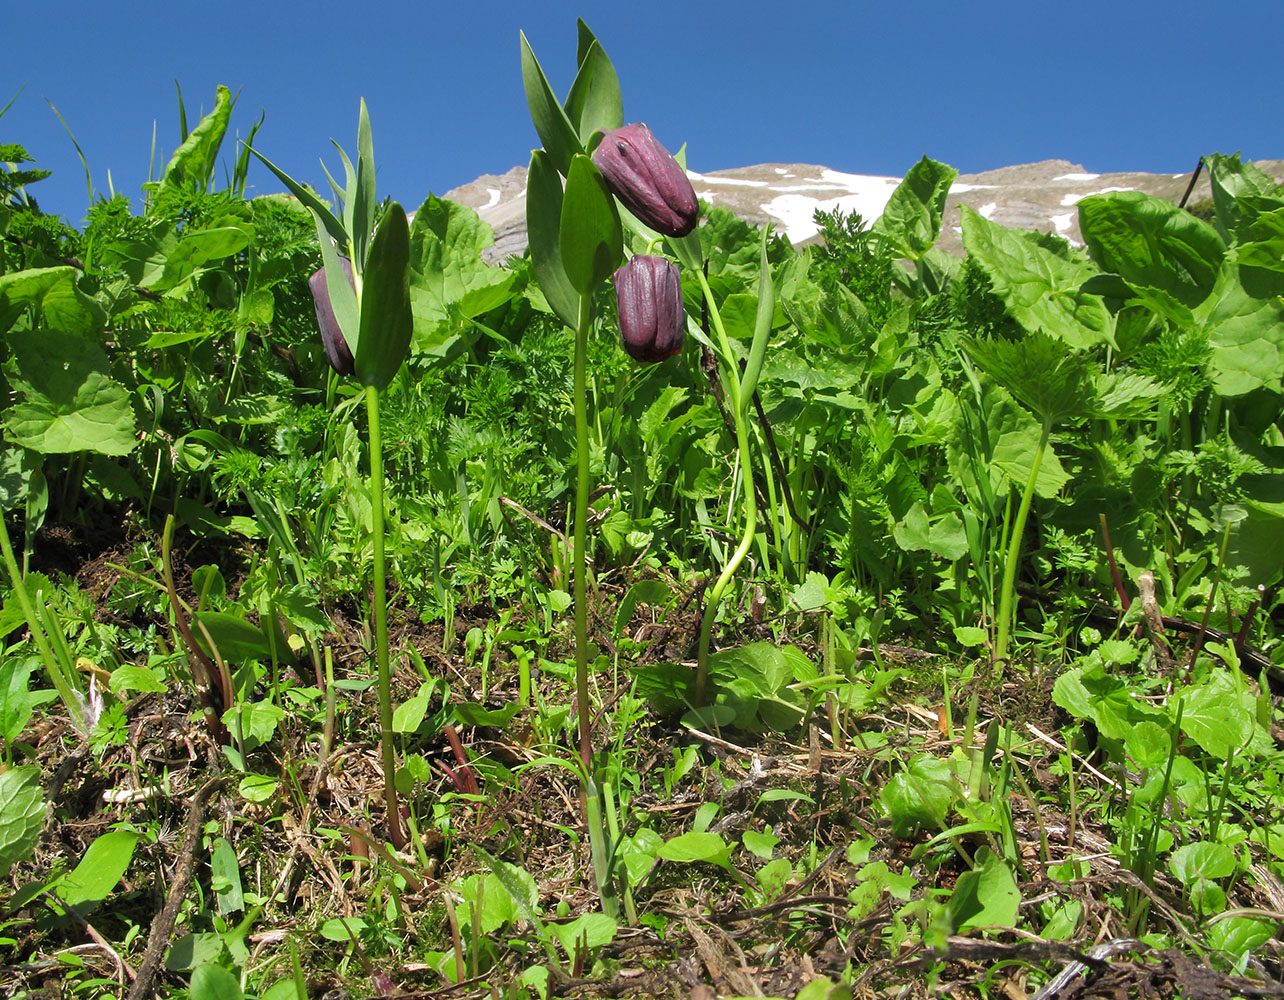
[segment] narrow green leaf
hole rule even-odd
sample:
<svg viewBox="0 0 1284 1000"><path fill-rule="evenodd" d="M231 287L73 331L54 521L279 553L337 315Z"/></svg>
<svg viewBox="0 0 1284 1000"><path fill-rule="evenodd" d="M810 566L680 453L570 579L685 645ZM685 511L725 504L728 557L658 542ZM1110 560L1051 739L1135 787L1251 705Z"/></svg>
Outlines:
<svg viewBox="0 0 1284 1000"><path fill-rule="evenodd" d="M533 123L552 164L561 175L567 175L573 155L585 152L575 129L562 105L558 101L524 34L520 34L523 83Z"/></svg>
<svg viewBox="0 0 1284 1000"><path fill-rule="evenodd" d="M624 123L620 87L616 71L599 43L594 40L579 63L579 69L565 103L565 110L571 124L577 129L580 142L586 145L595 130L607 131L621 127Z"/></svg>
<svg viewBox="0 0 1284 1000"><path fill-rule="evenodd" d="M567 326L574 327L578 324L579 296L568 278L561 259L560 234L563 194L561 181L548 154L543 149L532 152L527 184L526 210L528 238L534 271L541 290L551 309Z"/></svg>
<svg viewBox="0 0 1284 1000"><path fill-rule="evenodd" d="M242 144L242 148L237 158L233 176L233 191L239 197L244 197L244 191L249 168L250 150L253 141L257 133L264 123L266 115L266 111L261 111L260 117L250 129L247 137Z"/></svg>
<svg viewBox="0 0 1284 1000"><path fill-rule="evenodd" d="M362 97L360 104L358 138L358 155L353 203L352 221L349 227L355 261L359 261L358 272L364 273L369 242L374 226L374 217L376 202L376 183L372 141L372 132L366 103Z"/></svg>
<svg viewBox="0 0 1284 1000"><path fill-rule="evenodd" d="M752 404L752 398L757 386L775 313L775 293L770 266L767 255L768 227L764 227L761 237L758 298L753 337L745 370L741 378L741 400L746 413Z"/></svg>
<svg viewBox="0 0 1284 1000"><path fill-rule="evenodd" d="M303 205L315 215L324 231L342 247L346 249L349 237L342 223L336 218L327 205L310 189L300 184L251 146L245 147L270 170Z"/></svg>
<svg viewBox="0 0 1284 1000"><path fill-rule="evenodd" d="M356 292L340 262L340 249L336 248L327 230L325 221L320 214L313 210L325 274L326 288L335 317L352 356L356 358L360 337L360 307ZM339 247L347 246L346 236Z"/></svg>
<svg viewBox="0 0 1284 1000"><path fill-rule="evenodd" d="M394 201L389 206L374 236L363 276L360 333L354 359L356 376L363 383L381 390L387 387L408 355L413 326L409 287L409 229L404 209Z"/></svg>
<svg viewBox="0 0 1284 1000"><path fill-rule="evenodd" d="M563 268L572 287L581 294L589 294L619 266L622 258L622 229L615 202L598 170L586 155L578 154L571 161L560 214L559 241Z"/></svg>

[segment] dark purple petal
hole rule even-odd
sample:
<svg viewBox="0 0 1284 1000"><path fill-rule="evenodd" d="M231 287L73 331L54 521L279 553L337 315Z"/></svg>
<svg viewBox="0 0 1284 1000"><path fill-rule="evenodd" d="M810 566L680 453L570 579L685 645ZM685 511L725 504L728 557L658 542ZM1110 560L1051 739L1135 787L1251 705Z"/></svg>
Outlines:
<svg viewBox="0 0 1284 1000"><path fill-rule="evenodd" d="M682 348L685 329L685 318L679 269L673 262L661 257L636 255L614 273L613 280L615 288L622 344L626 352L637 361L650 364L661 361L679 352Z"/></svg>
<svg viewBox="0 0 1284 1000"><path fill-rule="evenodd" d="M591 157L612 192L628 210L647 226L667 236L678 237L687 235L695 226L698 219L698 202L693 188L683 169L643 123L634 123L606 133Z"/></svg>
<svg viewBox="0 0 1284 1000"><path fill-rule="evenodd" d="M354 361L333 309L327 287L324 266L309 277L309 285L314 301L318 325L327 357L333 369L342 376L352 375L355 369ZM340 256L340 263L350 282L354 282L351 260Z"/></svg>

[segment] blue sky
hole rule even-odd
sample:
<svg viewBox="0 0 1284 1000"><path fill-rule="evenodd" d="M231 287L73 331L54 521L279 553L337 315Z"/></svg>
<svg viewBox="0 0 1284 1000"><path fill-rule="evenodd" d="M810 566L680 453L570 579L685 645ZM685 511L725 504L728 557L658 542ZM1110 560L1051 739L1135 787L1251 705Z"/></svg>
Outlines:
<svg viewBox="0 0 1284 1000"><path fill-rule="evenodd" d="M235 142L266 111L255 146L298 179L323 187L320 158L337 171L331 137L354 152L359 97L371 110L379 190L410 207L473 178L526 163L537 140L527 115L520 77L518 31L523 30L561 95L573 77L577 16L583 16L607 49L622 80L626 120L644 120L672 150L687 142L689 166L701 172L764 162L809 162L856 174L900 175L924 153L968 173L1049 158L1070 159L1090 171L1188 172L1203 152L1241 150L1248 159L1284 159L1284 107L1278 75L1278 2L1240 0L1221 9L1191 2L963 3L787 3L644 0L599 4L487 2L238 3L23 3L5 16L6 44L0 67L0 105L25 87L0 124L0 142L19 142L54 176L30 189L44 209L80 221L88 202L84 169L48 101L56 105L86 154L95 196L113 189L136 199L147 175L155 126L157 172L180 140L174 80L181 84L191 126L212 107L218 83L240 93L222 156L231 163ZM254 194L281 190L274 177L257 164L249 175Z"/></svg>

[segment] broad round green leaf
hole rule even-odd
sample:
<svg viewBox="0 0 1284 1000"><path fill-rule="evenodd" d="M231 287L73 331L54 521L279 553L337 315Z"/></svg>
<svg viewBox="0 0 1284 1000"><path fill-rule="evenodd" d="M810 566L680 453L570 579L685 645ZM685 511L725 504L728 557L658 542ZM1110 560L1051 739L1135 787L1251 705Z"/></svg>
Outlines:
<svg viewBox="0 0 1284 1000"><path fill-rule="evenodd" d="M109 375L110 362L100 345L83 337L54 330L43 329L11 334L8 339L17 373L11 382L20 392L20 401L7 411L4 418L8 438L23 447L46 454L91 451L114 456L129 454L137 444L132 404L127 390Z"/></svg>
<svg viewBox="0 0 1284 1000"><path fill-rule="evenodd" d="M40 782L40 768L32 764L10 768L0 774L0 876L6 876L12 864L30 857L37 841L44 818L45 804Z"/></svg>

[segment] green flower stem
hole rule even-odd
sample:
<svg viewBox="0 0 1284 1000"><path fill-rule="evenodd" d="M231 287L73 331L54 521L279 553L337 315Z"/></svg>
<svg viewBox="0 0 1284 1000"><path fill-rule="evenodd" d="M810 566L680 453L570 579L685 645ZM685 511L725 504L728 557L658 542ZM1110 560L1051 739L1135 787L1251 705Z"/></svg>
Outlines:
<svg viewBox="0 0 1284 1000"><path fill-rule="evenodd" d="M1032 502L1043 455L1050 437L1051 421L1044 419L1038 447L1033 457L1030 472L1012 528L1001 586L996 642L994 654L998 672L1000 677L1007 658L1012 615L1015 580L1024 528Z"/></svg>
<svg viewBox="0 0 1284 1000"><path fill-rule="evenodd" d="M747 401L742 396L737 365L711 289L701 268L694 271L709 307L709 313L716 340L715 344L722 368L721 375L735 429L742 478L744 529L741 540L709 592L700 630L694 703L697 708L704 705L708 671L709 649L713 624L724 592L752 545L757 526L756 498L753 477L746 408Z"/></svg>
<svg viewBox="0 0 1284 1000"><path fill-rule="evenodd" d="M387 626L386 575L384 544L385 519L383 490L384 474L379 416L378 390L369 384L366 388L366 404L368 417L370 465L370 485L373 539L375 639L378 674L378 693L385 800L390 836L395 848L399 850L405 845L395 785L395 762L392 735L391 677Z"/></svg>
<svg viewBox="0 0 1284 1000"><path fill-rule="evenodd" d="M577 481L573 520L573 583L577 710L581 757L586 780L591 779L592 748L588 680L588 650L586 594L586 560L587 514L590 472L586 385L587 347L591 316L592 294L580 295L574 358L573 393L576 435Z"/></svg>

